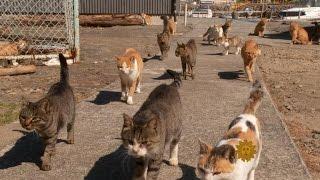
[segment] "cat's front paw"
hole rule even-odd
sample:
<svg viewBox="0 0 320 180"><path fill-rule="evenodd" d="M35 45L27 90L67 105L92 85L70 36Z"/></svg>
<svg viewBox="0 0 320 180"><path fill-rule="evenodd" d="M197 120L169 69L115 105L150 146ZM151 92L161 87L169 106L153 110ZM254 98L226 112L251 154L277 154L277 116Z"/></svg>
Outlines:
<svg viewBox="0 0 320 180"><path fill-rule="evenodd" d="M178 159L176 158L173 158L169 159L169 165L173 166L177 166L178 164Z"/></svg>
<svg viewBox="0 0 320 180"><path fill-rule="evenodd" d="M121 96L120 100L121 98L121 101L127 101L127 97L125 92L122 92Z"/></svg>
<svg viewBox="0 0 320 180"><path fill-rule="evenodd" d="M74 139L67 139L66 142L67 140L67 144L74 144Z"/></svg>
<svg viewBox="0 0 320 180"><path fill-rule="evenodd" d="M127 103L127 104L132 105L133 103L132 97L130 96L128 96Z"/></svg>
<svg viewBox="0 0 320 180"><path fill-rule="evenodd" d="M40 168L41 170L46 171L50 171L51 169L51 165L46 163L42 163L41 167Z"/></svg>
<svg viewBox="0 0 320 180"><path fill-rule="evenodd" d="M142 88L138 87L135 92L139 94L140 92L141 94L141 89Z"/></svg>

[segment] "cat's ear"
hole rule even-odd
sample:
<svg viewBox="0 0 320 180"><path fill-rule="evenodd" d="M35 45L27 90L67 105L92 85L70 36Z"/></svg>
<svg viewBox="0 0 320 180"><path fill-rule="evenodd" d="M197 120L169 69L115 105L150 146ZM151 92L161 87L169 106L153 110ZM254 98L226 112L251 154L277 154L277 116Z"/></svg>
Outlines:
<svg viewBox="0 0 320 180"><path fill-rule="evenodd" d="M147 126L151 129L156 129L157 127L158 122L159 118L157 117L156 117L152 118L152 119L148 121Z"/></svg>
<svg viewBox="0 0 320 180"><path fill-rule="evenodd" d="M180 47L180 45L178 41L177 43L177 47Z"/></svg>
<svg viewBox="0 0 320 180"><path fill-rule="evenodd" d="M200 155L209 154L212 150L212 146L207 144L200 139L199 138L200 151Z"/></svg>
<svg viewBox="0 0 320 180"><path fill-rule="evenodd" d="M40 102L40 106L39 106L41 110L47 113L50 112L50 103L48 99L44 99Z"/></svg>
<svg viewBox="0 0 320 180"><path fill-rule="evenodd" d="M115 56L114 58L117 62L118 60L119 62L120 58L119 56Z"/></svg>
<svg viewBox="0 0 320 180"><path fill-rule="evenodd" d="M124 123L123 126L125 128L131 128L133 125L133 121L132 117L131 117L128 115L124 113L123 114Z"/></svg>
<svg viewBox="0 0 320 180"><path fill-rule="evenodd" d="M27 100L24 96L22 96L21 101L21 107L26 107L30 105L31 103L31 102Z"/></svg>
<svg viewBox="0 0 320 180"><path fill-rule="evenodd" d="M181 47L186 48L186 44L183 43L182 42Z"/></svg>

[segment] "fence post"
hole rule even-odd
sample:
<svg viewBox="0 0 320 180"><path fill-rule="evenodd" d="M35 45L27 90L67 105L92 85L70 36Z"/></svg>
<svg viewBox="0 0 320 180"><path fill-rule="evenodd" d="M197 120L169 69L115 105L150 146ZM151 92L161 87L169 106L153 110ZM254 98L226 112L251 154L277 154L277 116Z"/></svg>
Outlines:
<svg viewBox="0 0 320 180"><path fill-rule="evenodd" d="M75 62L79 62L80 60L80 34L79 17L79 0L73 0L74 17L73 22L74 20L74 31L75 35L74 33L75 38L74 41L76 57L75 58Z"/></svg>
<svg viewBox="0 0 320 180"><path fill-rule="evenodd" d="M185 13L184 20L184 26L187 26L187 1L185 4L185 8L184 13Z"/></svg>

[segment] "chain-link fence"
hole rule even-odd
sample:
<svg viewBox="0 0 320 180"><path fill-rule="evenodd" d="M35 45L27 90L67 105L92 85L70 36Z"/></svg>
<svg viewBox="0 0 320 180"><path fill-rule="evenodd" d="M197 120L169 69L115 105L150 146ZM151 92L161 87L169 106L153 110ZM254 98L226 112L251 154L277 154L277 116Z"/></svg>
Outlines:
<svg viewBox="0 0 320 180"><path fill-rule="evenodd" d="M61 52L71 56L75 54L76 40L75 25L76 21L75 4L76 0L0 0L0 57L1 55L1 47L6 46L13 49L13 51L19 51L18 53L10 52L10 48L1 56L3 57L12 55L16 56L37 55L45 56L55 54ZM19 43L22 39L25 43L23 47Z"/></svg>

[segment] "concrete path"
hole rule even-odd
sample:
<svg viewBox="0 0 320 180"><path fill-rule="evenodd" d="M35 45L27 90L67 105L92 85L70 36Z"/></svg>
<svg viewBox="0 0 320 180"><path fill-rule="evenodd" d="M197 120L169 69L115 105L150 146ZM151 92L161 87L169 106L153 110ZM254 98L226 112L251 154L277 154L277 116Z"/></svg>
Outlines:
<svg viewBox="0 0 320 180"><path fill-rule="evenodd" d="M167 68L180 70L180 60L173 55L177 43L173 43L169 59L163 62L155 59L151 59L145 63L142 89L143 93L134 95L134 105L130 106L120 102L119 81L113 83L99 92L92 98L77 105L76 144L68 145L61 141L57 146L57 154L53 160L53 170L46 172L40 171L37 165L39 161L39 142L36 135L24 132L17 123L0 128L1 138L14 131L19 134L0 142L0 179L106 179L110 180L119 179L127 179L132 161L119 146L121 145L120 134L123 121L122 113L134 114L152 90L159 84L172 82L163 73ZM180 91L182 99L184 111L183 134L179 149L180 167L172 167L163 163L160 174L158 179L165 180L185 179L189 180L197 179L195 169L197 162L199 148L198 143L198 138L213 144L222 136L231 120L242 111L246 102L251 84L245 81L245 76L242 71L243 67L240 55L221 56L222 49L214 46L201 45L202 41L201 35L206 29L210 22L209 20L191 20L195 27L191 32L175 38L185 42L191 37L196 39L198 47L198 60L196 68L196 79L184 81ZM282 122L272 104L268 94L264 99L257 115L262 123L263 149L259 167L256 173L256 179L289 180L301 180L310 179L307 171L285 129ZM235 23L232 33L239 33L244 36L254 28L252 23ZM66 137L65 130L61 135L62 140ZM166 153L165 160L169 157Z"/></svg>

